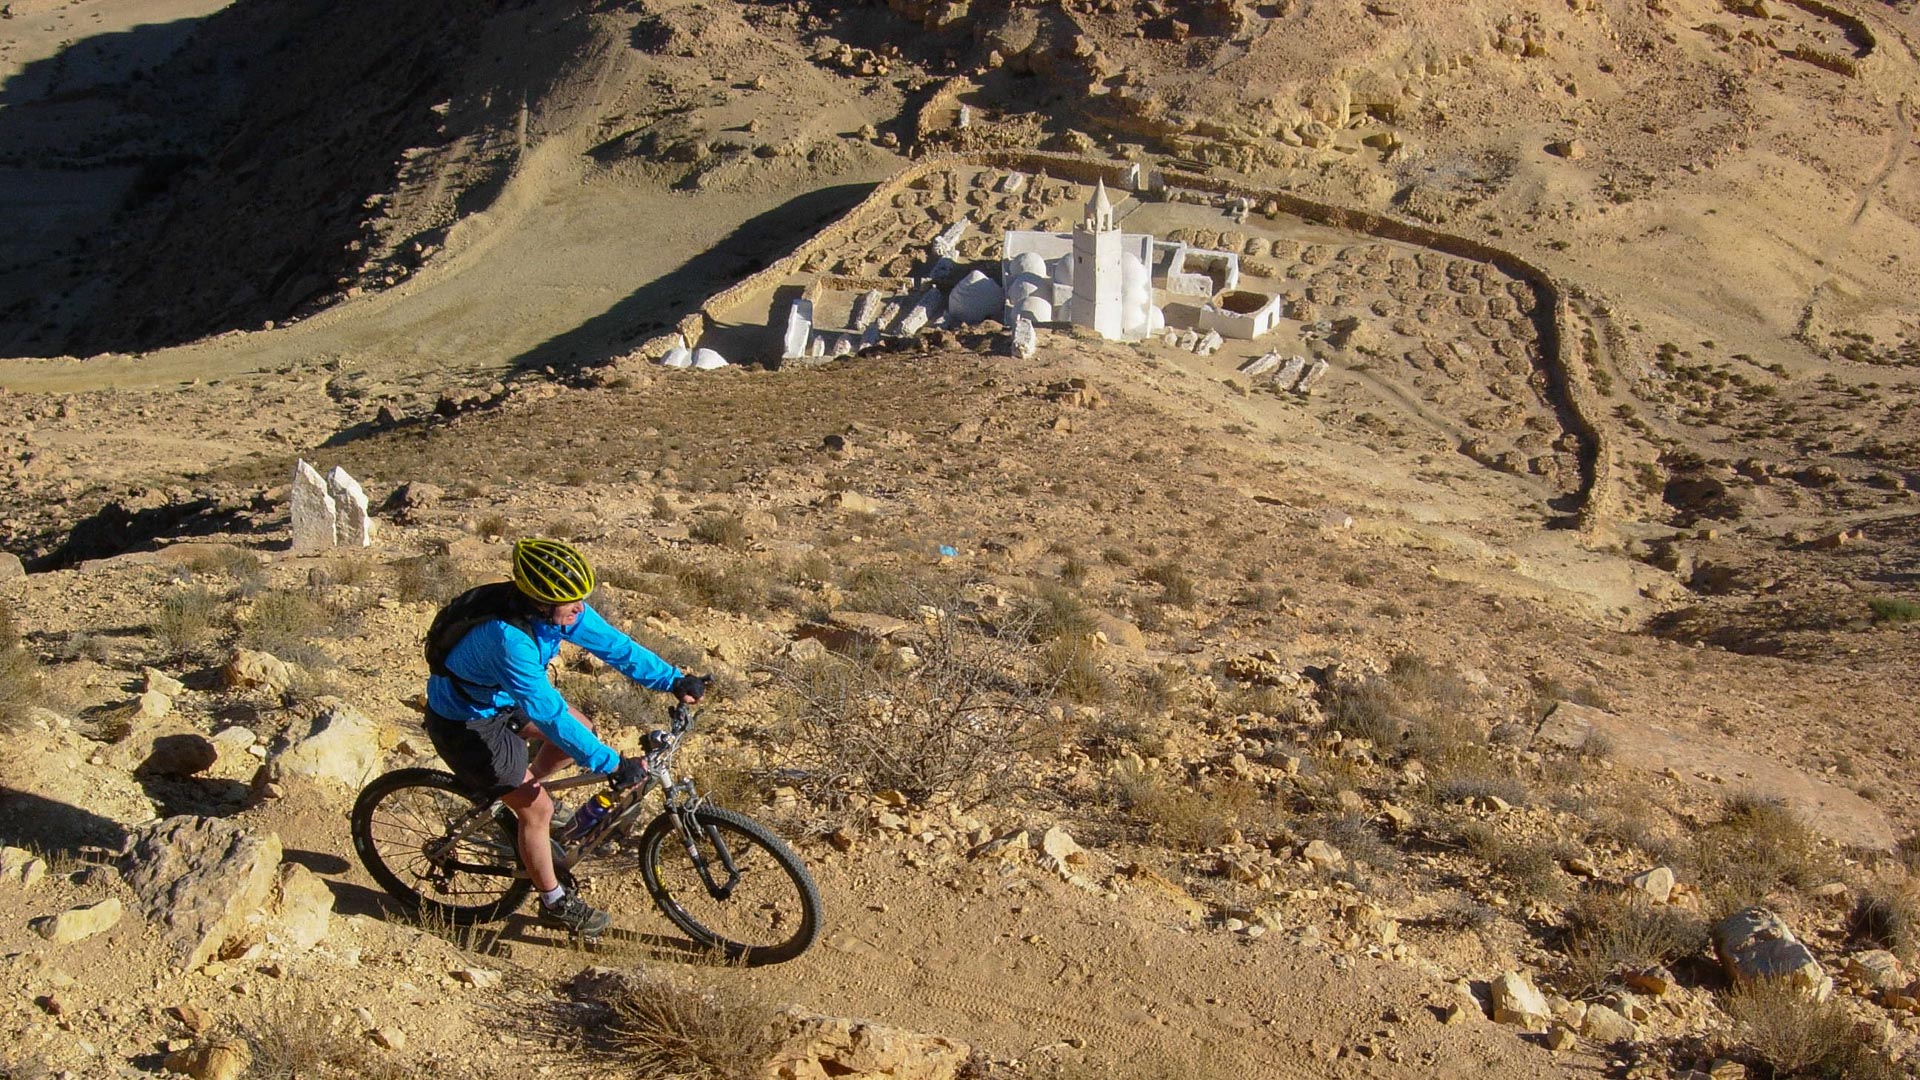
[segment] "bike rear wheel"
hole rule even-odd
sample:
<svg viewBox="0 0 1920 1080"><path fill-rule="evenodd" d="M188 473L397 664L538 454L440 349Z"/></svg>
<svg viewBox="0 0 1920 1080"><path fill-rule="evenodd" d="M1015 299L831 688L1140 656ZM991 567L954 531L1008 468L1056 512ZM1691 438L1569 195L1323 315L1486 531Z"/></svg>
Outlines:
<svg viewBox="0 0 1920 1080"><path fill-rule="evenodd" d="M521 906L531 889L531 881L520 875L514 818L508 809L456 841L450 839L451 825L485 802L468 793L451 774L439 770L412 768L393 771L375 779L360 793L351 813L351 829L355 851L371 876L407 909L446 919L457 926L500 920Z"/></svg>
<svg viewBox="0 0 1920 1080"><path fill-rule="evenodd" d="M656 906L700 946L722 950L728 958L751 966L776 963L797 957L812 944L822 923L822 903L815 883L799 858L780 839L756 821L732 811L706 805L686 815L663 813L650 824L637 843L641 874ZM693 832L691 848L679 822L684 818Z"/></svg>

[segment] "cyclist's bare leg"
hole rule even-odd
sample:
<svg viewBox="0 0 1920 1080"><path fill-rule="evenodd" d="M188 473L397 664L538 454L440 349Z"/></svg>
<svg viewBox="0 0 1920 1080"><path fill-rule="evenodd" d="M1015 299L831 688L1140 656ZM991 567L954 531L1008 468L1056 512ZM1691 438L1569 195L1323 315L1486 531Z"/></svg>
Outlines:
<svg viewBox="0 0 1920 1080"><path fill-rule="evenodd" d="M545 894L560 885L554 868L549 838L555 807L553 800L539 782L569 760L566 752L550 742L543 742L530 764L523 785L501 798L514 811L518 820L517 843L522 863L536 889ZM592 731L591 723L569 704L575 719ZM520 734L530 739L538 735L532 725L527 725Z"/></svg>
<svg viewBox="0 0 1920 1080"><path fill-rule="evenodd" d="M549 835L554 809L554 802L529 770L526 780L521 786L501 797L502 801L515 812L518 824L517 844L522 861L535 888L545 894L560 885L553 864Z"/></svg>

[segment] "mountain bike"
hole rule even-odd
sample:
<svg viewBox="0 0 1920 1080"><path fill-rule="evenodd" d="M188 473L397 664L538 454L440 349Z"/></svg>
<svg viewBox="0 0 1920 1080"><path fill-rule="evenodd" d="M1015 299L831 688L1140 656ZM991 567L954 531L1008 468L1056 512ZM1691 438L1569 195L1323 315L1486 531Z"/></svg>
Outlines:
<svg viewBox="0 0 1920 1080"><path fill-rule="evenodd" d="M812 944L822 924L822 903L816 885L801 860L772 832L748 816L710 804L689 778L673 778L674 755L700 713L681 703L668 708L669 729L648 731L643 740L649 778L642 784L606 792L613 805L584 833L557 822L552 840L555 869L563 882L595 906L616 914L642 906L643 895L696 944L747 965L773 964L797 957ZM504 919L522 905L533 887L517 855L515 816L503 802L473 793L447 771L408 767L376 777L359 795L350 816L354 849L372 877L404 907L464 926ZM550 794L603 782L608 774L586 773L542 782ZM663 808L637 831L649 794L663 792Z"/></svg>

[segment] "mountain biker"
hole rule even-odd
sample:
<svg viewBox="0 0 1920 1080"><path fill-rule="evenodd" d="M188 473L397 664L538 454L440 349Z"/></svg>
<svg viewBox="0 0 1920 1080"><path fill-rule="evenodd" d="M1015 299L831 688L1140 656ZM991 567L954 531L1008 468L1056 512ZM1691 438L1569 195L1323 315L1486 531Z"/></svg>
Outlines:
<svg viewBox="0 0 1920 1080"><path fill-rule="evenodd" d="M555 871L549 837L556 804L540 782L569 759L588 771L606 773L617 789L643 781L647 771L642 756L625 757L598 738L590 722L556 691L546 673L562 642L571 642L643 686L669 693L688 705L701 699L706 680L682 672L607 623L585 600L595 587L594 571L579 550L563 542L533 538L516 541L512 554L512 590L503 590L511 609L476 622L444 656L446 675L434 674L428 679L425 731L454 776L484 796L500 798L518 818L517 845L522 862L540 896L540 921L584 935L598 935L611 919L562 886ZM529 762L527 740L536 732L546 743Z"/></svg>

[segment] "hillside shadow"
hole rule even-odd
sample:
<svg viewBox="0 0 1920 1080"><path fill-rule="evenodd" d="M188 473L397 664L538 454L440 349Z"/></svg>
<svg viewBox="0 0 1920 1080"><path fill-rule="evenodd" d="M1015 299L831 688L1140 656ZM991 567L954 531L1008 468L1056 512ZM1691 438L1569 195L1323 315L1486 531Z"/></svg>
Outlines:
<svg viewBox="0 0 1920 1080"><path fill-rule="evenodd" d="M34 849L57 855L78 855L84 847L95 847L117 850L124 844L127 832L120 823L71 804L0 785L0 843Z"/></svg>
<svg viewBox="0 0 1920 1080"><path fill-rule="evenodd" d="M511 361L513 368L570 371L602 364L611 352L631 347L652 336L668 331L715 292L756 272L788 253L823 225L843 215L875 188L873 183L856 183L823 188L800 195L743 223L715 245L653 281L644 284L604 312L537 345ZM778 360L777 346L770 355L727 356L734 363L768 363ZM773 330L770 340L777 345L784 325Z"/></svg>

